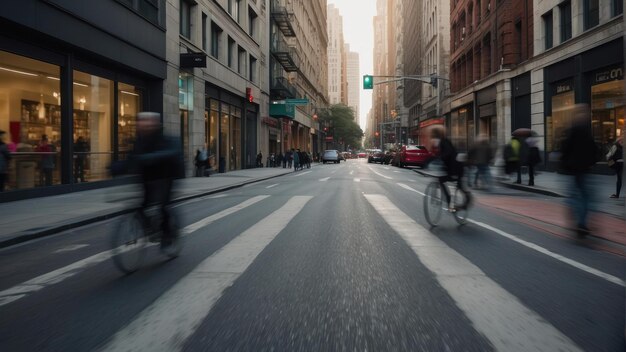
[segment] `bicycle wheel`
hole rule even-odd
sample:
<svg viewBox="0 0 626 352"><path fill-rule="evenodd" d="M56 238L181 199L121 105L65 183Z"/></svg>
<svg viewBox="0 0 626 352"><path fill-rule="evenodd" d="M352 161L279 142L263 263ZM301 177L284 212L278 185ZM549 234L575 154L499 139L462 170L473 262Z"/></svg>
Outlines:
<svg viewBox="0 0 626 352"><path fill-rule="evenodd" d="M439 182L435 181L430 183L427 187L425 192L424 203L424 214L427 221L432 227L436 226L441 218L442 213L443 209L442 204L442 191Z"/></svg>
<svg viewBox="0 0 626 352"><path fill-rule="evenodd" d="M170 211L170 227L173 232L172 240L172 244L163 249L163 253L170 258L175 258L179 256L183 246L183 239L180 232L178 218L174 211Z"/></svg>
<svg viewBox="0 0 626 352"><path fill-rule="evenodd" d="M112 259L116 266L122 271L126 273L131 273L139 269L143 261L145 255L148 239L145 235L143 225L140 216L136 213L124 215L116 227L112 236Z"/></svg>
<svg viewBox="0 0 626 352"><path fill-rule="evenodd" d="M464 225L467 223L467 219L469 210L469 206L468 197L466 193L462 191L458 188L456 188L453 199L452 201L454 205L456 210L453 214L455 219L459 225Z"/></svg>

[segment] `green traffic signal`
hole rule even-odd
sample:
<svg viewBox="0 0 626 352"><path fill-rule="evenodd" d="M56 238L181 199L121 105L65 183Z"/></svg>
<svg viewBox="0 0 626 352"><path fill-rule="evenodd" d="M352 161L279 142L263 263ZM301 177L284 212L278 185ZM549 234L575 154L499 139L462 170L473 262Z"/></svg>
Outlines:
<svg viewBox="0 0 626 352"><path fill-rule="evenodd" d="M369 75L364 75L363 78L363 89L373 89L373 76Z"/></svg>

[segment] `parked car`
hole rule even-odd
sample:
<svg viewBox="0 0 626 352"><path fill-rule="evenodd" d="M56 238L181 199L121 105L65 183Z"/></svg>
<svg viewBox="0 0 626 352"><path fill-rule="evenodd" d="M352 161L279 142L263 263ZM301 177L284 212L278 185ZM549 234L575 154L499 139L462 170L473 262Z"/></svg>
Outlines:
<svg viewBox="0 0 626 352"><path fill-rule="evenodd" d="M399 153L398 166L402 167L409 166L415 166L424 167L430 162L434 155L428 151L426 147L418 145L407 145L402 147Z"/></svg>
<svg viewBox="0 0 626 352"><path fill-rule="evenodd" d="M321 160L323 164L328 163L326 162L340 163L341 157L340 153L336 150L325 150L323 154Z"/></svg>
<svg viewBox="0 0 626 352"><path fill-rule="evenodd" d="M384 159L384 153L380 150L376 150L378 151L373 151L368 157L368 163L382 163Z"/></svg>
<svg viewBox="0 0 626 352"><path fill-rule="evenodd" d="M358 157L359 159L363 158L367 158L367 153L363 152L360 152L358 153Z"/></svg>

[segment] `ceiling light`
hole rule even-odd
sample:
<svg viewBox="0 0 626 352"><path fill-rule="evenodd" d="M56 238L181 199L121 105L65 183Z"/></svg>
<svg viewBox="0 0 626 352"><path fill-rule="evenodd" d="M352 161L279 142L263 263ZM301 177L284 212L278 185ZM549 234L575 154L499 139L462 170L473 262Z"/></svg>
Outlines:
<svg viewBox="0 0 626 352"><path fill-rule="evenodd" d="M139 94L135 93L122 90L121 89L121 93L134 96L139 96Z"/></svg>
<svg viewBox="0 0 626 352"><path fill-rule="evenodd" d="M27 72L11 69L5 67L1 67L0 65L0 70L2 70L6 71L20 74L30 76L39 76L36 74Z"/></svg>
<svg viewBox="0 0 626 352"><path fill-rule="evenodd" d="M79 86L84 87L88 87L88 85L82 83L74 82L73 83L73 84Z"/></svg>

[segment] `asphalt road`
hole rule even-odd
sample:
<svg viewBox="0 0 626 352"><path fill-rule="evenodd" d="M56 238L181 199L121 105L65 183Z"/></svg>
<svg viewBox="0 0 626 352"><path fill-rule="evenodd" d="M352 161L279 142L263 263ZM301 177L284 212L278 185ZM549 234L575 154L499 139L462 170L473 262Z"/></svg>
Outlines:
<svg viewBox="0 0 626 352"><path fill-rule="evenodd" d="M430 179L405 169L369 164L362 160L350 160L345 163L322 165L231 191L182 203L175 208L187 233L182 257L169 261L153 246L141 270L131 275L120 274L109 257L110 236L118 219L103 222L0 250L0 351L86 351L90 350L185 351L551 351L624 351L626 259L598 245L556 236L520 216L507 215L479 204L481 197L533 197L544 202L547 213L555 200L501 188L490 194L475 193L478 202L471 210L469 224L459 227L450 214L445 213L440 226L430 229L423 218L422 193Z"/></svg>

